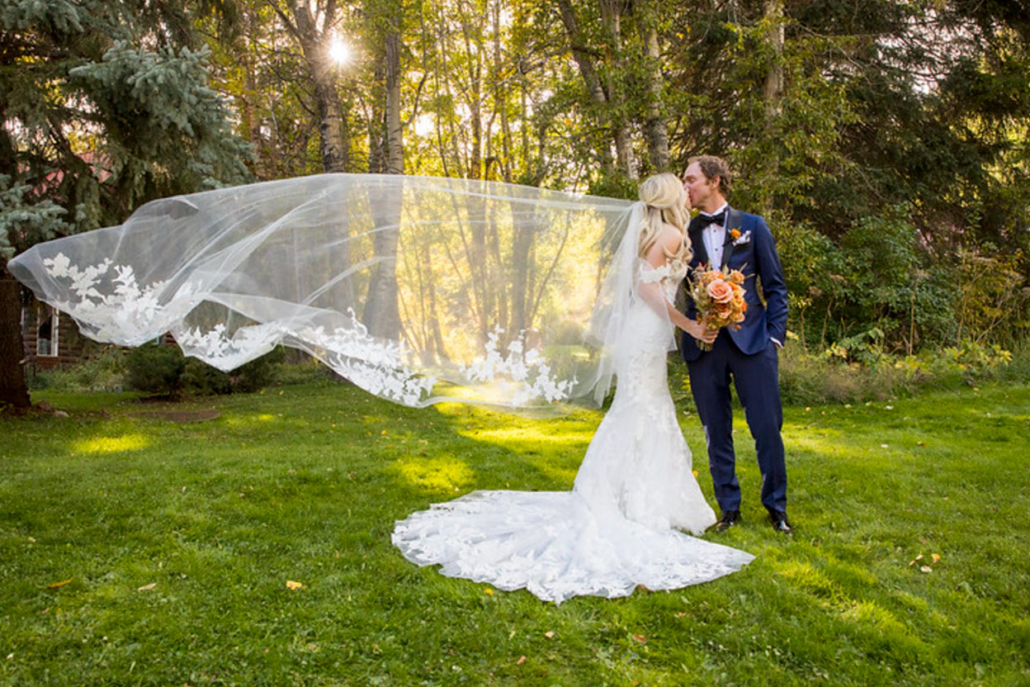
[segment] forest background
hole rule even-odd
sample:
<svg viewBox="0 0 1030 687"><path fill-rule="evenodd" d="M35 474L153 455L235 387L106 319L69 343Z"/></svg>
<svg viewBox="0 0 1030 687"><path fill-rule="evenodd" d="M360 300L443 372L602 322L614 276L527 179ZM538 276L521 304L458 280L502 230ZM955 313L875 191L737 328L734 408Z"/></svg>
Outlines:
<svg viewBox="0 0 1030 687"><path fill-rule="evenodd" d="M359 172L467 177L631 198L639 178L658 171L681 172L690 156L707 153L726 157L737 173L730 202L766 217L777 238L789 288L794 346L826 360L918 370L943 357L959 367L1004 363L1025 353L1030 321L1029 203L1030 5L1020 0L685 0L669 4L649 1L497 0L182 0L2 0L0 12L0 403L27 405L18 318L25 295L6 270L6 260L38 241L119 223L146 200L225 185L327 172Z"/></svg>

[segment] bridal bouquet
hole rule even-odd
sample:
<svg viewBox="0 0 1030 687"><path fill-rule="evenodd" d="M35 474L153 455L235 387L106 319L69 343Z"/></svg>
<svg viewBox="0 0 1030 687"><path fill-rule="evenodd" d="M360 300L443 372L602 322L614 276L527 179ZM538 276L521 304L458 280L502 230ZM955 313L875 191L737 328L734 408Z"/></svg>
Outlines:
<svg viewBox="0 0 1030 687"><path fill-rule="evenodd" d="M700 265L691 272L688 281L688 293L697 308L697 322L708 330L715 330L729 326L740 329L740 323L744 321L748 303L744 300L745 290L743 286L746 277L740 270L729 270L727 274L720 270L708 268ZM711 350L712 345L698 340L696 345L703 350Z"/></svg>

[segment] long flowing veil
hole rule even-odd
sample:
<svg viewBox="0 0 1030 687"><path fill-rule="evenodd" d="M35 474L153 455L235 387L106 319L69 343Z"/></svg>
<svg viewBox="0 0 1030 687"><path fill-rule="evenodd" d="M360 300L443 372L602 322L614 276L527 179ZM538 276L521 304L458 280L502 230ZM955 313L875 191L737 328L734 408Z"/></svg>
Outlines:
<svg viewBox="0 0 1030 687"><path fill-rule="evenodd" d="M492 182L388 175L330 174L254 184L153 201L139 208L124 224L39 244L10 261L9 270L41 299L73 317L84 334L98 341L136 347L170 331L183 352L225 371L235 368L281 345L302 349L370 393L412 407L450 400L515 408L533 408L568 402L600 403L612 378L605 349L631 286L614 277L639 218L639 203Z"/></svg>

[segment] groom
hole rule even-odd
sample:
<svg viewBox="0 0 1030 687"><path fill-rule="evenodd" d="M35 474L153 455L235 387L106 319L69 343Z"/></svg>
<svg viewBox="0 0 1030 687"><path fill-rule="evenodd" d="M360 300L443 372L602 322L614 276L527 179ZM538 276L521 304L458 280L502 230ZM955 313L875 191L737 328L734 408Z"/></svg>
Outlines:
<svg viewBox="0 0 1030 687"><path fill-rule="evenodd" d="M702 211L687 227L694 253L690 267L701 265L739 270L745 274L746 318L738 331L730 327L720 331L710 351L701 351L692 335L683 334L681 352L688 365L692 393L705 431L715 495L723 514L716 530L724 531L739 522L741 494L735 471L730 384L731 377L755 443L762 480L761 499L777 532L793 533L786 514L786 476L784 447L781 435L782 409L778 382L778 352L785 340L788 307L787 292L774 240L763 218L728 207L726 200L731 184L731 173L725 161L712 155L690 158L683 180L692 205ZM685 315L696 318L695 305L688 299ZM759 296L758 281L765 303Z"/></svg>

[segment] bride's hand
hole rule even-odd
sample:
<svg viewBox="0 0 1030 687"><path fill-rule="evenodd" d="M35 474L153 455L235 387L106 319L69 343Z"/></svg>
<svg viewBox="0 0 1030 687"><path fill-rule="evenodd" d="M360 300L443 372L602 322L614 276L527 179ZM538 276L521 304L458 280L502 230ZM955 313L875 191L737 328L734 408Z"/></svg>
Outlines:
<svg viewBox="0 0 1030 687"><path fill-rule="evenodd" d="M693 320L689 320L686 332L698 340L709 344L713 344L718 334L718 330L709 330L701 326L700 324Z"/></svg>

